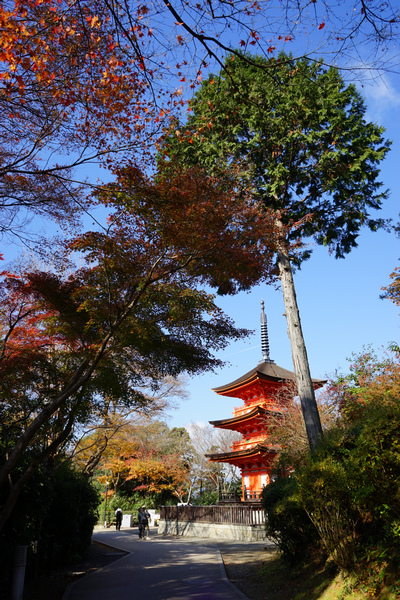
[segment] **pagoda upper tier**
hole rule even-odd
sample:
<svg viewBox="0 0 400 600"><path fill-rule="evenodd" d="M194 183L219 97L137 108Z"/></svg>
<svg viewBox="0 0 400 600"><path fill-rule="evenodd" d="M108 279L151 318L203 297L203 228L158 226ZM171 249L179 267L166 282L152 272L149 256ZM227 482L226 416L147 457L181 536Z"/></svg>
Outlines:
<svg viewBox="0 0 400 600"><path fill-rule="evenodd" d="M228 396L231 398L239 398L244 402L244 406L235 409L234 416L238 417L242 414L248 412L252 407L259 406L273 410L279 410L279 403L277 403L277 394L278 390L296 380L296 376L293 372L278 366L273 362L268 360L261 362L252 370L231 382L213 389L213 391L222 396ZM321 387L326 383L326 379L312 379L315 390ZM221 426L213 422L217 427Z"/></svg>
<svg viewBox="0 0 400 600"><path fill-rule="evenodd" d="M257 378L263 379L271 382L282 383L291 380L296 381L295 373L277 365L272 360L258 362L258 365L247 373L230 383L212 389L218 394L230 396L236 396L237 394L230 394L229 390L238 389L238 388L251 383ZM322 384L326 383L326 379L319 379L313 378L312 381L317 384Z"/></svg>

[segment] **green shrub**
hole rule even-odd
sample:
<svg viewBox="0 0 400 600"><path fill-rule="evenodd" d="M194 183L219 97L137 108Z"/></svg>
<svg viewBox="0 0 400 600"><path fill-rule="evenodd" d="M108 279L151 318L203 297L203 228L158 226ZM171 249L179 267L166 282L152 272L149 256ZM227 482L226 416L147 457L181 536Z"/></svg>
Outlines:
<svg viewBox="0 0 400 600"><path fill-rule="evenodd" d="M266 513L266 535L277 544L285 560L294 563L308 555L318 544L318 533L302 505L299 497L297 481L293 478L279 478L274 482L265 487L262 494L262 503Z"/></svg>
<svg viewBox="0 0 400 600"><path fill-rule="evenodd" d="M52 477L53 485L53 497L42 523L39 548L42 563L48 567L71 563L81 558L90 545L94 526L98 517L97 513L98 495L86 478L73 471L68 462L56 469Z"/></svg>
<svg viewBox="0 0 400 600"><path fill-rule="evenodd" d="M400 588L399 566L400 556L400 363L398 358L380 361L369 351L355 358L349 375L332 382L329 400L337 415L337 423L326 432L323 440L313 455L292 452L281 458L296 471L290 480L280 480L265 489L264 504L268 514L267 533L290 559L300 556L315 545L315 533L319 537L328 556L341 570L357 580L367 596L387 600L397 599ZM307 514L314 528L306 521Z"/></svg>
<svg viewBox="0 0 400 600"><path fill-rule="evenodd" d="M299 486L299 498L316 527L326 550L341 570L353 573L376 593L391 581L395 581L400 544L400 406L396 396L387 393L378 399L374 394L374 400L349 423L326 434L323 443L313 457L308 460L296 474Z"/></svg>
<svg viewBox="0 0 400 600"><path fill-rule="evenodd" d="M80 558L90 545L94 525L97 520L98 495L86 478L75 472L67 461L54 470L41 466L24 488L13 511L13 515L2 531L0 537L0 558L2 566L0 577L1 589L7 596L11 582L15 547L19 545L28 545L26 578L33 577L54 567L70 563ZM7 493L6 486L0 491L0 496Z"/></svg>
<svg viewBox="0 0 400 600"><path fill-rule="evenodd" d="M212 506L218 504L219 495L217 490L206 490L208 491L203 491L203 493L192 500L193 505L206 506Z"/></svg>
<svg viewBox="0 0 400 600"><path fill-rule="evenodd" d="M353 566L356 547L358 540L357 526L359 519L359 514L352 502L352 488L354 483L344 462L336 457L333 453L314 456L303 466L301 472L297 474L299 488L298 493L300 502L314 524L320 536L323 545L327 553L341 570L348 570Z"/></svg>

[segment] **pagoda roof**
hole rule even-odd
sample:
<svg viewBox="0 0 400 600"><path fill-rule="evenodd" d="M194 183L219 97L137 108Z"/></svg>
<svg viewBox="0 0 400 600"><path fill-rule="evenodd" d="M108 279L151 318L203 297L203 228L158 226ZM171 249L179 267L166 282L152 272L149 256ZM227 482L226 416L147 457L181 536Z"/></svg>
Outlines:
<svg viewBox="0 0 400 600"><path fill-rule="evenodd" d="M205 454L206 458L207 458L211 461L224 462L230 462L235 461L238 459L248 459L253 457L259 454L276 454L281 450L275 446L270 446L264 443L260 443L255 445L250 448L244 450L234 451L227 452L223 453Z"/></svg>
<svg viewBox="0 0 400 600"><path fill-rule="evenodd" d="M254 368L250 371L237 379L225 385L213 388L213 391L219 394L229 395L229 393L252 383L258 380L268 381L277 383L287 381L295 381L296 379L295 373L277 365L272 361L267 360L261 362ZM325 384L327 380L313 378L312 381L315 388L321 387Z"/></svg>
<svg viewBox="0 0 400 600"><path fill-rule="evenodd" d="M247 412L236 416L221 420L209 421L211 425L222 428L224 427L229 428L230 426L245 422L245 421L254 419L256 417L265 417L266 415L271 413L276 414L280 413L282 411L267 409L258 405L253 408Z"/></svg>

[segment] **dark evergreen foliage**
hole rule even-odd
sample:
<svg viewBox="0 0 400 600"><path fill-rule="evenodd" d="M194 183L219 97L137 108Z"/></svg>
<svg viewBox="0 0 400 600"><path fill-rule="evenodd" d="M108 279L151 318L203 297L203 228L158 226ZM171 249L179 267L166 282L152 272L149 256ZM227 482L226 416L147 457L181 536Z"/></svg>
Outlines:
<svg viewBox="0 0 400 600"><path fill-rule="evenodd" d="M13 516L2 531L0 538L0 559L2 566L0 577L0 587L5 598L9 597L14 559L15 546L28 545L26 579L34 578L52 568L71 563L81 558L90 545L94 525L97 520L98 495L87 479L74 471L68 462L61 464L55 469L42 465L36 472L24 488L13 511Z"/></svg>
<svg viewBox="0 0 400 600"><path fill-rule="evenodd" d="M262 494L262 503L266 513L266 533L268 537L277 543L284 559L291 563L295 563L305 558L318 543L319 539L318 532L304 509L299 498L297 482L295 478L279 478L265 487Z"/></svg>

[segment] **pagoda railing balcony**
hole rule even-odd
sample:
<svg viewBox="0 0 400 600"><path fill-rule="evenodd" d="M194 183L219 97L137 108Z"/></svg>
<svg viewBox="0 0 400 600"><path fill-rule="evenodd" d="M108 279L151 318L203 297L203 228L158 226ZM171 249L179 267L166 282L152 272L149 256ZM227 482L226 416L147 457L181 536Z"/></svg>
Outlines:
<svg viewBox="0 0 400 600"><path fill-rule="evenodd" d="M259 406L260 406L264 407L266 403L265 404L265 400L263 400L257 399L259 400L255 400L250 403L237 407L234 408L234 416L236 417L241 416L251 411L254 407Z"/></svg>
<svg viewBox="0 0 400 600"><path fill-rule="evenodd" d="M227 492L224 492L220 490L219 493L218 504L235 504L240 503L242 499L242 495L241 491L235 490Z"/></svg>
<svg viewBox="0 0 400 600"><path fill-rule="evenodd" d="M242 489L242 502L255 502L260 503L262 499L262 490L248 490L245 485Z"/></svg>
<svg viewBox="0 0 400 600"><path fill-rule="evenodd" d="M245 486L239 491L237 490L226 492L219 491L219 495L218 504L236 504L245 502L248 503L261 503L262 497L262 490L248 490Z"/></svg>
<svg viewBox="0 0 400 600"><path fill-rule="evenodd" d="M246 450L250 448L259 443L265 442L266 438L265 432L264 434L252 437L247 441L240 440L233 443L231 447L233 451L237 451Z"/></svg>

